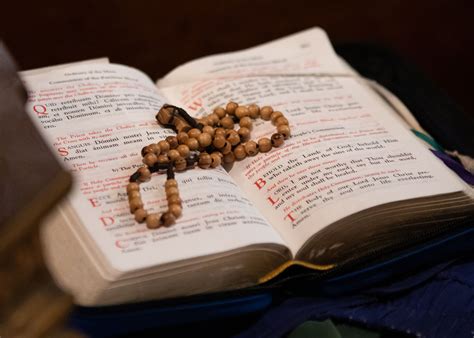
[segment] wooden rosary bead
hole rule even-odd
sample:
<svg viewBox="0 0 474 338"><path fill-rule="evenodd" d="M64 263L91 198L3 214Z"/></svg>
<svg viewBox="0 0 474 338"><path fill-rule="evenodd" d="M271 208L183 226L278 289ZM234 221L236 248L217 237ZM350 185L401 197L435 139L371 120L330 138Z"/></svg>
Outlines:
<svg viewBox="0 0 474 338"><path fill-rule="evenodd" d="M254 141L248 141L245 145L245 150L248 156L253 156L257 154L258 152L258 146L256 142Z"/></svg>
<svg viewBox="0 0 474 338"><path fill-rule="evenodd" d="M150 167L154 165L158 160L158 157L153 153L148 153L144 156L143 161L143 163Z"/></svg>
<svg viewBox="0 0 474 338"><path fill-rule="evenodd" d="M133 213L137 210L143 208L144 205L141 199L142 198L134 198L129 201L130 212Z"/></svg>
<svg viewBox="0 0 474 338"><path fill-rule="evenodd" d="M205 123L204 126L213 127L214 124L213 119L210 113L210 115L205 116L204 119L206 121L206 125ZM216 123L220 120L218 119Z"/></svg>
<svg viewBox="0 0 474 338"><path fill-rule="evenodd" d="M234 122L232 118L228 116L226 116L220 120L220 124L223 128L228 129L232 129L234 125Z"/></svg>
<svg viewBox="0 0 474 338"><path fill-rule="evenodd" d="M237 131L233 130L229 130L227 133L226 140L233 146L237 145L240 141L240 137Z"/></svg>
<svg viewBox="0 0 474 338"><path fill-rule="evenodd" d="M221 107L218 107L214 109L214 113L218 116L219 119L223 118L226 114L226 113L225 109Z"/></svg>
<svg viewBox="0 0 474 338"><path fill-rule="evenodd" d="M200 147L205 148L211 144L213 140L211 135L207 133L202 133L198 136L198 140Z"/></svg>
<svg viewBox="0 0 474 338"><path fill-rule="evenodd" d="M159 154L160 156L161 150L161 149L159 145L155 143L153 143L149 145L150 148L153 153L158 156Z"/></svg>
<svg viewBox="0 0 474 338"><path fill-rule="evenodd" d="M271 150L272 144L271 145L271 140L268 138L261 138L258 142L258 147L260 152L265 153Z"/></svg>
<svg viewBox="0 0 474 338"><path fill-rule="evenodd" d="M141 149L141 154L143 158L146 154L151 153L152 153L151 148L150 150L149 146L146 146Z"/></svg>
<svg viewBox="0 0 474 338"><path fill-rule="evenodd" d="M223 147L219 149L220 152L224 155L225 155L232 151L232 147L230 143L231 142L226 141Z"/></svg>
<svg viewBox="0 0 474 338"><path fill-rule="evenodd" d="M208 153L204 152L199 155L199 160L198 164L200 168L205 169L209 168L211 164L212 160L211 157Z"/></svg>
<svg viewBox="0 0 474 338"><path fill-rule="evenodd" d="M213 143L214 147L218 148L219 149L223 147L225 145L226 141L225 137L222 135L216 135L214 138Z"/></svg>
<svg viewBox="0 0 474 338"><path fill-rule="evenodd" d="M206 115L208 116L203 116L203 121L206 123L203 123L203 127L204 126L212 127L213 125L213 121L211 117L210 119L210 115Z"/></svg>
<svg viewBox="0 0 474 338"><path fill-rule="evenodd" d="M178 145L179 144L176 136L169 136L167 137L166 137L165 141L169 143L170 149L175 149Z"/></svg>
<svg viewBox="0 0 474 338"><path fill-rule="evenodd" d="M251 134L249 129L245 127L243 127L238 130L239 137L240 135L240 140L243 142L245 142L249 140Z"/></svg>
<svg viewBox="0 0 474 338"><path fill-rule="evenodd" d="M218 155L221 159L222 161L223 155L221 151L214 151L212 154Z"/></svg>
<svg viewBox="0 0 474 338"><path fill-rule="evenodd" d="M167 179L165 182L165 188L177 187L178 185L177 181L174 179Z"/></svg>
<svg viewBox="0 0 474 338"><path fill-rule="evenodd" d="M178 195L179 197L179 191L178 187L169 187L164 189L166 190L165 191L167 198L170 196L174 195Z"/></svg>
<svg viewBox="0 0 474 338"><path fill-rule="evenodd" d="M188 135L190 139L191 138L197 139L200 134L201 134L201 130L200 130L196 128L192 128L192 129L188 131Z"/></svg>
<svg viewBox="0 0 474 338"><path fill-rule="evenodd" d="M212 136L210 137L213 137L215 133L215 129L213 127L209 126L204 126L202 130L203 133L207 133L208 134Z"/></svg>
<svg viewBox="0 0 474 338"><path fill-rule="evenodd" d="M220 119L218 115L214 113L213 113L208 116L208 121L210 122L209 125L212 126L216 125L219 121Z"/></svg>
<svg viewBox="0 0 474 338"><path fill-rule="evenodd" d="M165 154L166 153L170 150L170 146L168 142L164 140L162 140L158 142L158 146L160 147L161 154Z"/></svg>
<svg viewBox="0 0 474 338"><path fill-rule="evenodd" d="M178 171L184 171L187 167L187 162L185 158L181 156L174 161L175 170L176 169Z"/></svg>
<svg viewBox="0 0 474 338"><path fill-rule="evenodd" d="M181 199L179 195L172 195L168 197L167 198L168 206L175 204L182 205L182 203Z"/></svg>
<svg viewBox="0 0 474 338"><path fill-rule="evenodd" d="M127 184L126 190L129 195L132 191L139 191L140 189L139 184L135 182L131 182Z"/></svg>
<svg viewBox="0 0 474 338"><path fill-rule="evenodd" d="M232 151L228 153L223 156L223 162L226 164L231 164L235 162L235 156L233 152Z"/></svg>
<svg viewBox="0 0 474 338"><path fill-rule="evenodd" d="M165 212L161 217L161 221L165 227L168 227L174 224L176 220L175 216L173 214L169 212Z"/></svg>
<svg viewBox="0 0 474 338"><path fill-rule="evenodd" d="M232 102L229 102L226 106L226 110L227 114L232 115L236 114L235 113L236 108L237 110L238 105L237 103L230 101Z"/></svg>
<svg viewBox="0 0 474 338"><path fill-rule="evenodd" d="M220 156L215 152L210 155L211 157L211 167L214 168L218 167L221 163L221 156Z"/></svg>
<svg viewBox="0 0 474 338"><path fill-rule="evenodd" d="M188 146L184 144L180 144L176 149L183 158L187 158L189 156L190 152L190 150Z"/></svg>
<svg viewBox="0 0 474 338"><path fill-rule="evenodd" d="M157 155L159 155L161 151L160 147L156 144L154 143L149 145L142 148L142 149L141 153L143 157L147 154L151 153Z"/></svg>
<svg viewBox="0 0 474 338"><path fill-rule="evenodd" d="M170 124L174 117L173 115L174 107L164 106L160 108L160 109L156 116L156 118L160 124L164 125L169 124Z"/></svg>
<svg viewBox="0 0 474 338"><path fill-rule="evenodd" d="M175 126L175 127L178 132L186 132L186 133L191 129L192 129L190 125L183 120L181 119L176 119Z"/></svg>
<svg viewBox="0 0 474 338"><path fill-rule="evenodd" d="M248 107L249 112L249 116L253 119L257 119L259 117L260 113L260 109L258 105L254 104L250 104Z"/></svg>
<svg viewBox="0 0 474 338"><path fill-rule="evenodd" d="M180 153L175 149L171 149L168 153L168 157L171 162L173 162L180 157L181 157Z"/></svg>
<svg viewBox="0 0 474 338"><path fill-rule="evenodd" d="M282 113L279 111L274 111L271 115L271 120L272 124L276 125L276 120L281 117L284 117Z"/></svg>
<svg viewBox="0 0 474 338"><path fill-rule="evenodd" d="M284 142L284 138L282 134L278 133L274 133L271 137L271 142L273 147L280 147Z"/></svg>
<svg viewBox="0 0 474 338"><path fill-rule="evenodd" d="M142 167L137 170L137 171L139 174L138 180L141 182L145 182L151 179L151 174L150 170L146 167Z"/></svg>
<svg viewBox="0 0 474 338"><path fill-rule="evenodd" d="M291 131L288 125L281 125L277 127L277 132L283 135L283 136L285 140L289 138L291 135Z"/></svg>
<svg viewBox="0 0 474 338"><path fill-rule="evenodd" d="M260 109L260 116L262 119L266 121L270 120L271 116L271 115L273 112L273 108L269 106L265 106Z"/></svg>
<svg viewBox="0 0 474 338"><path fill-rule="evenodd" d="M171 204L169 207L169 211L175 218L179 218L182 214L182 209L181 205L177 204Z"/></svg>
<svg viewBox="0 0 474 338"><path fill-rule="evenodd" d="M251 114L246 106L238 106L235 111L235 115L238 119L242 119L243 117L247 117Z"/></svg>
<svg viewBox="0 0 474 338"><path fill-rule="evenodd" d="M199 147L199 143L197 139L195 138L189 138L186 144L191 151L194 151L198 149Z"/></svg>
<svg viewBox="0 0 474 338"><path fill-rule="evenodd" d="M208 122L207 116L202 116L204 117L198 118L197 117L196 121L204 126L208 126L209 124L209 120Z"/></svg>
<svg viewBox="0 0 474 338"><path fill-rule="evenodd" d="M244 127L249 129L250 130L251 130L253 126L252 121L253 120L249 117L247 116L240 119L239 124L240 127Z"/></svg>
<svg viewBox="0 0 474 338"><path fill-rule="evenodd" d="M179 132L177 135L177 137L179 144L186 144L186 143L189 138L188 134L185 132Z"/></svg>
<svg viewBox="0 0 474 338"><path fill-rule="evenodd" d="M220 135L225 136L226 132L226 130L224 128L220 127L219 127L215 129L214 136Z"/></svg>
<svg viewBox="0 0 474 338"><path fill-rule="evenodd" d="M128 199L130 200L136 198L141 198L141 195L139 191L137 190L133 190L135 191L130 191L128 194Z"/></svg>
<svg viewBox="0 0 474 338"><path fill-rule="evenodd" d="M287 118L283 116L279 116L281 117L278 117L275 123L275 124L277 127L281 125L289 125L289 122Z"/></svg>
<svg viewBox="0 0 474 338"><path fill-rule="evenodd" d="M144 222L146 218L148 213L142 208L138 209L134 212L135 219L137 221L135 222L142 223Z"/></svg>
<svg viewBox="0 0 474 338"><path fill-rule="evenodd" d="M158 156L158 158L157 162L160 164L165 164L169 163L169 158L167 154L162 154Z"/></svg>
<svg viewBox="0 0 474 338"><path fill-rule="evenodd" d="M241 160L245 158L247 154L246 153L245 149L243 145L237 145L233 151L234 155L236 159L237 160Z"/></svg>
<svg viewBox="0 0 474 338"><path fill-rule="evenodd" d="M152 214L148 214L146 218L146 222L147 228L152 229L156 229L160 227L161 223L161 214L157 213L150 213Z"/></svg>
<svg viewBox="0 0 474 338"><path fill-rule="evenodd" d="M203 116L202 118L198 119L196 119L196 122L202 124L202 127L197 129L201 130L201 134L202 132L202 128L205 127L211 127L212 129L211 122L210 120L209 122L209 117L207 116Z"/></svg>

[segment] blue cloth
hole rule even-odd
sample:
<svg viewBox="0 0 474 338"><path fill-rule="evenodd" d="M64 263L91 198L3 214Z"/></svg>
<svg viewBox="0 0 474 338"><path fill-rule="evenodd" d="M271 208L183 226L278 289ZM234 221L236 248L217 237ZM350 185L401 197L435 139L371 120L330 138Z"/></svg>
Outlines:
<svg viewBox="0 0 474 338"><path fill-rule="evenodd" d="M329 318L354 323L358 323L369 328L380 329L382 328L411 334L417 337L467 337L472 338L474 334L474 259L444 263L391 283L386 283L381 287L374 287L354 295L339 298L319 297L300 297L288 299L278 306L267 312L257 323L242 333L237 337L279 337L283 336L302 323L308 320L323 320Z"/></svg>

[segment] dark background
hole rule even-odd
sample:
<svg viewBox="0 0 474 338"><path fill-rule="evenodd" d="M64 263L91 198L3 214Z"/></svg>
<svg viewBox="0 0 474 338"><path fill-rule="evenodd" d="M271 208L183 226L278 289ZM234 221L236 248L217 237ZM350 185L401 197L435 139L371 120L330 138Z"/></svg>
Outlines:
<svg viewBox="0 0 474 338"><path fill-rule="evenodd" d="M373 1L301 1L297 0L279 1L177 1L43 1L29 2L9 0L1 3L0 37L6 42L22 69L28 69L104 56L108 56L112 62L121 63L141 69L153 79L157 79L179 64L200 56L245 48L313 26L321 26L326 30L334 43L361 42L375 43L392 49L405 59L415 64L431 79L442 88L469 114L474 115L474 103L471 99L474 75L472 44L474 28L474 1L448 0L397 1L393 0Z"/></svg>

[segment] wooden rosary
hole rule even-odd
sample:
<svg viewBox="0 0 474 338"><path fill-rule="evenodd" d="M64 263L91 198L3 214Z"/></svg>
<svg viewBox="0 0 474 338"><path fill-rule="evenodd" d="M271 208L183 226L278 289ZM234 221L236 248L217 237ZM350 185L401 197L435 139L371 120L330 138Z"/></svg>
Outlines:
<svg viewBox="0 0 474 338"><path fill-rule="evenodd" d="M214 168L222 164L230 165L236 160L241 160L248 156L254 156L259 152L264 153L270 151L272 147L280 147L291 134L288 121L281 112L275 111L269 105L261 108L254 104L247 106L240 106L234 102L229 102L225 108L219 107L214 109L213 113L198 119L192 118L184 109L171 105L166 104L161 108L156 116L158 123L165 127L173 129L178 136L169 136L164 140L146 146L141 150L144 166L140 167L130 178L127 188L130 210L138 223L146 222L147 228L154 229L164 226L168 227L174 224L176 220L182 213L182 204L179 194L177 182L174 177L174 172L194 168L196 164L202 169ZM165 184L165 191L169 210L163 213L148 213L145 209L141 198L139 184L150 180L152 173L166 171L167 177ZM270 138L264 137L257 142L250 140L253 120L259 117L266 121L271 120L278 130ZM240 128L236 131L233 125L238 124Z"/></svg>

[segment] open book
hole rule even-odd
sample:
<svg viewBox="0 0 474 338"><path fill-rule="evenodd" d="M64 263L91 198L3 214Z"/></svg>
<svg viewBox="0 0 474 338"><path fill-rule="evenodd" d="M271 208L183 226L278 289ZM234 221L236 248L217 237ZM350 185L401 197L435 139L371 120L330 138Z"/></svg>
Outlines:
<svg viewBox="0 0 474 338"><path fill-rule="evenodd" d="M75 174L76 184L68 199L46 220L42 236L46 258L53 275L61 286L74 295L77 303L85 305L101 305L184 296L246 287L270 279L291 264L300 264L313 269L328 269L372 251L388 248L401 239L415 237L449 221L466 217L474 212L471 189L437 159L411 132L390 106L334 52L324 31L315 28L247 50L202 58L180 66L156 83L138 70L100 60L24 72L22 76L29 91L28 110L60 159ZM163 103L178 105L197 117L231 101L247 104L270 105L283 112L290 122L292 136L283 146L236 163L228 173L222 168L202 170L198 168L177 174L184 214L173 227L150 230L143 224L137 224L130 213L125 188L129 177L141 164L141 148L173 134L171 130L161 128L154 118ZM150 182L141 185L146 209L159 213L167 208L163 185L166 175L155 175ZM270 123L257 122L251 139L272 135L274 128Z"/></svg>

